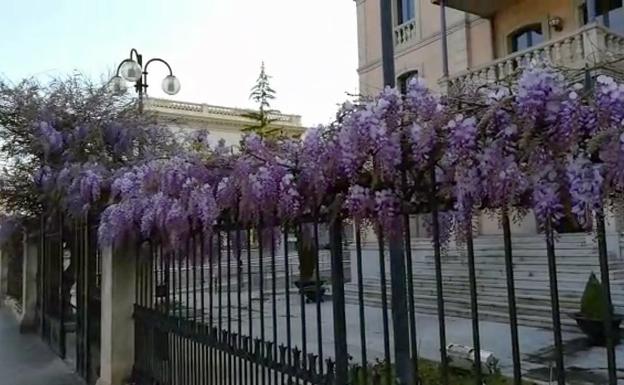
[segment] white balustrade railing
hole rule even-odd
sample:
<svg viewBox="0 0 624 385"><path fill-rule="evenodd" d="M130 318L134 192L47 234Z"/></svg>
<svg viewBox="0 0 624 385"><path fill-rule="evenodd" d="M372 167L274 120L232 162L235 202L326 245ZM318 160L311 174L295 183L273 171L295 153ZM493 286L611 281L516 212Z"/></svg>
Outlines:
<svg viewBox="0 0 624 385"><path fill-rule="evenodd" d="M394 41L396 46L404 45L416 37L416 20L413 19L399 25L394 28Z"/></svg>
<svg viewBox="0 0 624 385"><path fill-rule="evenodd" d="M566 36L553 40L548 41L530 48L464 71L450 76L447 83L449 87L464 84L481 84L499 82L504 80L517 73L518 69L534 62L548 63L556 67L571 69L582 69L587 64L591 65L603 62L609 59L624 55L624 37L600 25L590 24Z"/></svg>
<svg viewBox="0 0 624 385"><path fill-rule="evenodd" d="M252 110L237 108L217 106L205 104L188 102L183 102L164 99L152 98L146 100L146 109L159 110L168 110L174 113L177 112L190 112L208 115L217 115L233 117L242 117L246 114L249 114ZM297 115L292 115L277 113L268 115L270 119L274 119L280 122L288 123L297 126L301 125L301 117Z"/></svg>

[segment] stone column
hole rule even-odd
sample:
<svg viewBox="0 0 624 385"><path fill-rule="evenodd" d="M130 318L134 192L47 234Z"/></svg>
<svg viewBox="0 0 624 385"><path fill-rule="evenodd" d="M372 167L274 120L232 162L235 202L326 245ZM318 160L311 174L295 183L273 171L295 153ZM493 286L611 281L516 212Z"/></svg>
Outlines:
<svg viewBox="0 0 624 385"><path fill-rule="evenodd" d="M607 52L606 37L604 27L596 25L588 26L582 34L582 41L573 40L572 45L578 44L581 46L571 48L576 51L571 64L577 63L581 66L587 63L590 67L600 63L605 57ZM574 39L581 39L580 35ZM582 56L578 54L582 51Z"/></svg>
<svg viewBox="0 0 624 385"><path fill-rule="evenodd" d="M22 312L20 322L20 332L24 333L35 330L36 324L36 316L37 290L38 246L38 234L25 231L23 234L23 262L22 297Z"/></svg>
<svg viewBox="0 0 624 385"><path fill-rule="evenodd" d="M620 230L618 220L620 213L613 209L606 209L605 212L605 226L607 246L607 252L610 260L614 262L621 261L622 255L620 245Z"/></svg>
<svg viewBox="0 0 624 385"><path fill-rule="evenodd" d="M135 268L136 262L134 248L125 246L116 248L106 247L102 251L101 326L101 349L100 376L96 385L119 385L126 384L130 378L134 362L134 332L133 309L135 298Z"/></svg>

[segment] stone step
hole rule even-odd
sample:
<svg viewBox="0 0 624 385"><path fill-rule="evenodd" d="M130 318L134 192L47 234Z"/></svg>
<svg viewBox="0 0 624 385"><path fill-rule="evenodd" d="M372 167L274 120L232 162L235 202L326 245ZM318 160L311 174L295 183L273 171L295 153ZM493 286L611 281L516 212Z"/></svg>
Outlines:
<svg viewBox="0 0 624 385"><path fill-rule="evenodd" d="M550 296L524 296L516 293L516 301L519 323L523 325L550 328L552 325ZM478 301L480 318L493 321L508 322L508 307L506 290L502 290L497 293L478 293ZM448 316L470 318L470 295L468 291L449 290L445 287L445 310ZM435 287L429 289L415 288L414 298L417 311L421 310L437 315L437 297ZM570 329L575 328L575 322L567 315L578 310L578 299L560 296L560 306L562 323L567 325ZM364 298L367 305L381 307L381 291L379 285L367 284L364 288ZM345 291L346 302L358 304L358 289L356 284L346 284ZM616 311L624 312L624 301L621 301L622 306L616 306ZM391 300L390 287L388 287L387 296L389 304Z"/></svg>
<svg viewBox="0 0 624 385"><path fill-rule="evenodd" d="M552 320L549 312L547 316L545 313L539 315L527 314L519 311L517 317L518 321L518 325L543 328L548 329L552 328ZM479 319L497 322L508 323L509 319L506 306L504 309L493 309L479 307ZM470 307L463 304L459 305L445 302L445 316L471 319L471 314ZM415 306L417 314L426 314L437 315L437 300L434 298L428 301L419 301L415 302ZM562 328L568 331L578 331L575 321L567 316L566 314L562 314L561 318ZM366 299L367 306L373 306L381 308L381 300ZM350 292L345 299L348 304L357 304L357 295L353 296Z"/></svg>
<svg viewBox="0 0 624 385"><path fill-rule="evenodd" d="M515 286L516 297L529 299L544 300L550 301L550 293L548 283L541 287L535 285L531 286ZM499 281L487 284L477 281L477 292L478 296L506 296L507 290L506 280ZM443 288L445 292L454 295L464 295L469 296L470 290L468 280L464 282L458 283L443 282ZM559 297L560 301L578 301L583 294L584 286L577 289L570 289L563 287L559 287ZM434 278L419 279L416 276L413 287L415 292L423 292L434 293L436 287ZM624 287L618 287L612 283L612 298L613 302L624 307ZM379 290L380 284L380 280L367 280L364 285L365 289L374 290ZM357 287L355 283L350 284Z"/></svg>
<svg viewBox="0 0 624 385"><path fill-rule="evenodd" d="M583 275L575 274L566 275L566 274L556 275L560 288L569 288L581 290L584 289L587 278L588 271L584 271ZM514 270L514 283L520 287L533 287L539 283L549 283L548 274L533 275L518 273ZM499 273L487 275L483 274L477 274L476 279L478 285L492 285L501 284L506 285L505 272L500 270ZM442 272L443 282L463 284L468 282L468 271L458 272L450 272L443 269ZM414 282L427 281L435 281L435 272L424 272L420 271L413 274ZM612 281L611 286L615 288L620 287L624 290L619 281ZM547 289L547 286L540 288ZM365 278L368 280L374 278Z"/></svg>
<svg viewBox="0 0 624 385"><path fill-rule="evenodd" d="M564 256L556 256L557 266L563 266L568 267L588 264L599 264L598 256L585 255L578 257L566 255ZM544 255L539 255L533 256L522 254L513 254L513 260L514 264L519 264L528 266L535 265L544 265L548 263L548 258ZM501 255L486 256L475 254L475 265L483 265L492 263L501 265L505 265L505 257ZM468 257L464 255L446 255L441 257L442 263L446 265L460 264L464 264L468 262ZM414 259L412 264L426 264L433 263L434 259L433 255L426 255L423 257Z"/></svg>
<svg viewBox="0 0 624 385"><path fill-rule="evenodd" d="M591 271L599 276L600 270L587 265L583 271L557 271L557 278L563 281L569 280L578 281L581 279L581 283L585 283ZM549 281L549 271L540 271L536 269L527 270L513 268L514 279L527 279ZM504 277L507 269L494 267L490 269L483 268L479 269L475 269L477 279L494 278ZM458 279L468 277L468 268L460 269L449 269L442 267L441 273L444 278L448 277ZM428 269L424 269L412 270L413 274L417 274L420 276L435 276L436 272L434 268Z"/></svg>
<svg viewBox="0 0 624 385"><path fill-rule="evenodd" d="M519 308L525 308L530 312L537 311L539 312L545 310L550 311L550 297L524 297L516 294L516 302ZM498 295L478 295L478 299L479 307L488 308L507 308L507 293L505 292ZM464 305L470 303L470 298L469 293L460 293L447 290L442 292L444 293L445 302ZM430 291L414 291L414 297L415 302L437 301L437 292L433 289ZM376 299L381 300L381 292L380 288L364 290L366 299ZM578 302L571 300L561 300L560 304L562 308L567 308L571 311L578 309ZM357 289L349 288L350 293L357 293Z"/></svg>
<svg viewBox="0 0 624 385"><path fill-rule="evenodd" d="M597 244L561 244L555 246L555 255L558 257L574 257L572 258L598 256L598 251ZM515 243L512 242L512 247L513 255L520 255L528 257L537 257L546 255L545 242L541 242L534 245ZM504 244L501 242L497 244L475 244L473 248L476 256L491 257L498 257L503 256ZM443 257L454 257L467 254L465 246L449 246L443 253ZM433 255L433 249L430 244L424 245L416 245L412 244L412 250L414 255L419 254L428 254ZM367 252L378 253L377 245L368 247L361 248ZM356 246L351 246L349 249L353 252ZM388 248L384 247L385 252L388 252Z"/></svg>

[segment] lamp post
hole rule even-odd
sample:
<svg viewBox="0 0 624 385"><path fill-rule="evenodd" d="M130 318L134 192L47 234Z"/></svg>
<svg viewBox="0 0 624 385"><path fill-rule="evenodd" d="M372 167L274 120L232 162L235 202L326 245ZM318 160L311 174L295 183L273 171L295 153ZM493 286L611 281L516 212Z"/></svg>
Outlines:
<svg viewBox="0 0 624 385"><path fill-rule="evenodd" d="M178 93L181 87L179 80L173 75L171 67L166 61L160 58L153 58L148 60L143 67L143 57L135 48L131 49L129 58L122 60L117 68L116 75L110 81L110 86L112 91L117 94L125 92L127 88L126 81L135 83L135 90L137 91L139 99L139 112L143 113L143 98L147 93L148 84L147 79L148 74L147 69L150 63L157 61L162 63L169 69L169 74L162 81L162 90L169 95L174 95Z"/></svg>

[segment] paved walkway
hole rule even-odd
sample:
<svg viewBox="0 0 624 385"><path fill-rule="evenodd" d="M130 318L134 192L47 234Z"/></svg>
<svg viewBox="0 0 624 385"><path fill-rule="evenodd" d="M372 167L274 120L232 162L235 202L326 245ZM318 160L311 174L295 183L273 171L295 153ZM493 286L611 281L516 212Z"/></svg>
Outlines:
<svg viewBox="0 0 624 385"><path fill-rule="evenodd" d="M84 385L81 379L57 356L51 350L36 334L20 334L13 314L5 307L0 307L0 385Z"/></svg>

